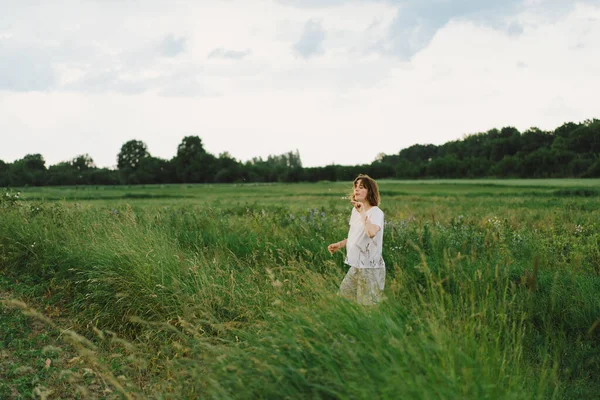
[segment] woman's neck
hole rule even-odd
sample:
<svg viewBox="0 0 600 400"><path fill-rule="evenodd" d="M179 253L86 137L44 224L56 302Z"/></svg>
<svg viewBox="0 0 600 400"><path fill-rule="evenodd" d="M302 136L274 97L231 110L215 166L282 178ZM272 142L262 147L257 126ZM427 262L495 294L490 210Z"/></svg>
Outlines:
<svg viewBox="0 0 600 400"><path fill-rule="evenodd" d="M366 211L368 211L371 207L372 209L372 205L366 200L365 201L361 201L361 203L362 203L365 210Z"/></svg>

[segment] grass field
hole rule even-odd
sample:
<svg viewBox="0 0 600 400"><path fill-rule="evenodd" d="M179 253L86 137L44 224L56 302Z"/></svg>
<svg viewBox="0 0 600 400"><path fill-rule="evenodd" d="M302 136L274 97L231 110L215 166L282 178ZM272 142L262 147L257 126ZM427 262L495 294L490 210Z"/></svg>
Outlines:
<svg viewBox="0 0 600 400"><path fill-rule="evenodd" d="M24 188L3 193L0 205L0 317L0 398L27 398L46 394L51 398L380 398L443 399L447 398L564 399L594 398L600 383L600 180L478 180L474 181L381 181L382 205L386 218L383 252L387 267L385 301L376 308L360 307L337 298L336 290L346 270L342 254L329 255L326 244L343 239L348 229L350 183L132 186L110 187Z"/></svg>

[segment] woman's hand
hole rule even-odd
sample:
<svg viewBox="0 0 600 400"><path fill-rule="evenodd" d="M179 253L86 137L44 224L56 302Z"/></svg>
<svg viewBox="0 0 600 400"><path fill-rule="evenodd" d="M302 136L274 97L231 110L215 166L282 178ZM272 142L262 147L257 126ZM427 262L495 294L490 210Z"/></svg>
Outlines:
<svg viewBox="0 0 600 400"><path fill-rule="evenodd" d="M362 222L364 226L365 232L369 238L373 238L376 234L381 228L379 226L375 225L370 222L368 216L367 218L365 207L363 203L354 201L350 201L359 213L361 217Z"/></svg>
<svg viewBox="0 0 600 400"><path fill-rule="evenodd" d="M345 239L339 242L333 243L328 246L328 250L332 255L336 252L342 248L346 246L347 239Z"/></svg>
<svg viewBox="0 0 600 400"><path fill-rule="evenodd" d="M328 246L328 250L330 253L332 255L339 250L340 250L341 247L339 243L333 243Z"/></svg>
<svg viewBox="0 0 600 400"><path fill-rule="evenodd" d="M365 208L363 203L355 201L351 201L351 202L358 212L362 215L366 212Z"/></svg>

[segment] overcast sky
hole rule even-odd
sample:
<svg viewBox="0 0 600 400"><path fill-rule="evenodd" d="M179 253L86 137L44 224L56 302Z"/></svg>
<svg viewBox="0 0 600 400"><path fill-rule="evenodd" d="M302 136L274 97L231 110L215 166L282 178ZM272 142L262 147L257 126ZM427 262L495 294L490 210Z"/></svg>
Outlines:
<svg viewBox="0 0 600 400"><path fill-rule="evenodd" d="M379 153L392 154L415 143L441 144L470 134L511 125L522 131L534 126L550 131L568 121L578 122L600 116L600 0L239 0L88 0L0 0L0 159L10 163L30 153L41 153L49 166L88 152L99 166L114 167L121 145L132 138L144 141L153 156L170 159L184 136L199 135L208 151L216 155L226 151L241 161L299 149L304 166L371 163Z"/></svg>

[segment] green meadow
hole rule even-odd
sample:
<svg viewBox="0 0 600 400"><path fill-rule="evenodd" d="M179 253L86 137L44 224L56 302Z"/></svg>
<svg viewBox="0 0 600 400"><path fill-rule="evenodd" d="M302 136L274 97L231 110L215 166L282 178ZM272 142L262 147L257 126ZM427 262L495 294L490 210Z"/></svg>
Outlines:
<svg viewBox="0 0 600 400"><path fill-rule="evenodd" d="M387 266L385 300L376 307L361 307L335 296L346 269L342 252L330 256L326 245L344 238L348 230L350 182L323 182L308 184L234 184L52 187L3 190L0 195L0 398L279 399L576 399L597 397L600 379L600 180L501 180L379 181L385 219L383 255Z"/></svg>

